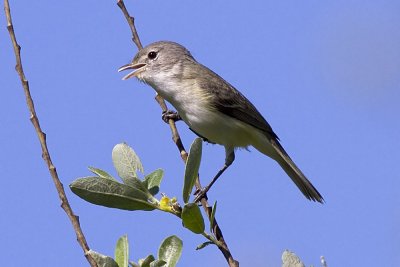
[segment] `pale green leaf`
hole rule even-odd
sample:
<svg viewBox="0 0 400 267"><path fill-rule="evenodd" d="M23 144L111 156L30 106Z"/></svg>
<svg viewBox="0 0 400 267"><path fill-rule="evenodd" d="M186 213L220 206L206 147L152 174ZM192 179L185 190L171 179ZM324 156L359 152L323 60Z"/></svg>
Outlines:
<svg viewBox="0 0 400 267"><path fill-rule="evenodd" d="M189 153L185 168L185 175L183 191L183 199L185 203L188 203L190 196L192 190L195 183L196 179L197 178L201 160L202 150L202 142L201 138L196 138L192 144Z"/></svg>
<svg viewBox="0 0 400 267"><path fill-rule="evenodd" d="M217 206L217 201L215 201L214 205L213 205L211 214L210 219L210 231L213 232L215 217L216 210Z"/></svg>
<svg viewBox="0 0 400 267"><path fill-rule="evenodd" d="M113 180L117 181L116 179L105 171L94 167L88 167L89 170L93 173L102 178L110 179Z"/></svg>
<svg viewBox="0 0 400 267"><path fill-rule="evenodd" d="M214 244L214 243L210 241L206 241L208 242L205 242L201 244L196 247L196 250L200 250L206 247L206 246Z"/></svg>
<svg viewBox="0 0 400 267"><path fill-rule="evenodd" d="M127 185L132 178L137 178L137 171L143 172L143 167L141 163L139 158L132 148L125 143L120 143L115 146L112 151L112 158L114 166L116 169L118 174Z"/></svg>
<svg viewBox="0 0 400 267"><path fill-rule="evenodd" d="M128 239L126 235L124 235L118 239L117 244L115 250L115 261L117 262L119 267L130 267L128 266L129 260L129 246Z"/></svg>
<svg viewBox="0 0 400 267"><path fill-rule="evenodd" d="M88 253L94 260L97 264L98 267L119 267L116 261L112 258L104 255L92 250L89 250Z"/></svg>
<svg viewBox="0 0 400 267"><path fill-rule="evenodd" d="M166 267L175 267L181 256L182 252L183 244L182 240L177 237L177 236L173 235L165 239L164 240L160 246L158 253L158 258L166 262Z"/></svg>
<svg viewBox="0 0 400 267"><path fill-rule="evenodd" d="M124 184L125 184L132 187L142 191L143 192L147 194L151 194L147 188L139 178L133 177L129 177L124 180Z"/></svg>
<svg viewBox="0 0 400 267"><path fill-rule="evenodd" d="M159 267L168 266L166 265L167 263L163 260L154 260L154 261L150 263L150 267Z"/></svg>
<svg viewBox="0 0 400 267"><path fill-rule="evenodd" d="M155 259L153 255L150 255L148 256L144 259L140 259L138 262L140 266L141 267L150 267L150 263L154 261Z"/></svg>
<svg viewBox="0 0 400 267"><path fill-rule="evenodd" d="M159 192L160 184L162 180L163 176L163 171L162 169L158 169L153 172L145 176L143 183L143 184L150 192L153 196L157 194Z"/></svg>

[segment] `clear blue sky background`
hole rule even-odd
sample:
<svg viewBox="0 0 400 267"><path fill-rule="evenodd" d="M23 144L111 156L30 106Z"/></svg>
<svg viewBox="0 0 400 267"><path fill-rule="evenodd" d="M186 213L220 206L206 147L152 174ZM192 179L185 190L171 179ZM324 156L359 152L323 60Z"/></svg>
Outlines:
<svg viewBox="0 0 400 267"><path fill-rule="evenodd" d="M218 200L217 216L233 255L245 266L280 266L281 251L288 249L295 251L307 265L319 265L320 254L325 256L329 266L400 266L400 122L400 1L296 1L127 1L128 8L136 18L138 30L144 45L159 40L172 40L185 45L199 61L217 72L247 96L267 119L280 137L285 148L327 200L324 206L307 201L277 164L256 151L238 151L235 163L209 193L210 202ZM133 261L157 251L160 241L173 233L183 238L184 250L179 266L225 266L225 259L215 247L208 247L200 252L193 249L204 239L184 229L175 217L159 212L128 212L96 206L83 201L70 192L68 184L78 177L89 175L88 166L96 166L115 174L111 159L111 150L116 143L126 141L140 156L147 174L158 167L166 171L161 191L181 199L183 166L170 136L170 130L160 119L161 112L151 88L134 80L122 81L117 69L130 61L136 51L126 22L115 1L10 1L17 38L22 47L23 63L43 129L47 133L49 148L73 208L78 215L91 248L112 256L116 239L128 233ZM29 118L21 86L14 69L15 61L2 10L0 34L1 63L0 98L0 174L0 248L2 266L87 266L69 221L62 210L48 172L41 158L40 147ZM204 145L201 172L203 184L211 178L224 161L224 150L220 146ZM181 121L178 126L187 148L195 136Z"/></svg>

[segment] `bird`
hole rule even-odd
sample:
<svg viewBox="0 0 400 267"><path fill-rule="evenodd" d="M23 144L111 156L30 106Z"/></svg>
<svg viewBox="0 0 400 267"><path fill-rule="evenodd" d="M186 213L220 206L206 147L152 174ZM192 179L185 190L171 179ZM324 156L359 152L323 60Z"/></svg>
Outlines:
<svg viewBox="0 0 400 267"><path fill-rule="evenodd" d="M164 116L168 119L183 120L194 133L208 142L225 146L225 163L209 184L198 193L195 202L201 199L222 174L235 160L235 149L253 147L260 152L276 161L291 179L307 199L318 202L323 203L324 198L296 165L282 146L278 137L267 121L256 108L243 94L217 74L197 61L185 47L175 42L167 41L159 41L150 44L138 51L131 62L119 68L118 71L133 70L121 79L125 80L134 77L150 86L176 109L177 113L168 111Z"/></svg>

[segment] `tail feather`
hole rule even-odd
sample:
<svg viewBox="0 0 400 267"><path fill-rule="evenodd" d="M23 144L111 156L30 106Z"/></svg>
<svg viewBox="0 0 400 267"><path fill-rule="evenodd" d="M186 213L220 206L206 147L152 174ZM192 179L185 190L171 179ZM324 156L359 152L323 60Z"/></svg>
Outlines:
<svg viewBox="0 0 400 267"><path fill-rule="evenodd" d="M271 140L272 145L279 156L280 157L276 159L279 164L297 186L307 199L314 201L319 201L317 202L324 203L324 199L318 191L295 164L277 140Z"/></svg>

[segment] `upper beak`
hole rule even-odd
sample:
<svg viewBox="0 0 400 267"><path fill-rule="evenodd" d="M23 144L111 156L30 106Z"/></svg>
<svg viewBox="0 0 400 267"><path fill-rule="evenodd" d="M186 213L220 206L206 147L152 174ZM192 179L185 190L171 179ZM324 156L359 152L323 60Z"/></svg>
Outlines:
<svg viewBox="0 0 400 267"><path fill-rule="evenodd" d="M132 77L136 77L141 71L142 70L144 70L144 67L147 65L143 63L139 63L133 64L135 63L129 63L119 68L118 71L119 72L126 70L132 69L135 70L131 72L122 78L122 80L126 80Z"/></svg>

